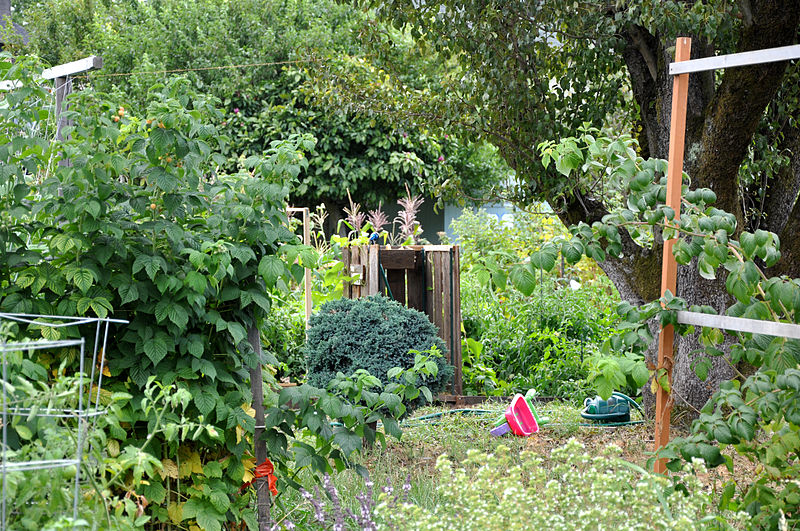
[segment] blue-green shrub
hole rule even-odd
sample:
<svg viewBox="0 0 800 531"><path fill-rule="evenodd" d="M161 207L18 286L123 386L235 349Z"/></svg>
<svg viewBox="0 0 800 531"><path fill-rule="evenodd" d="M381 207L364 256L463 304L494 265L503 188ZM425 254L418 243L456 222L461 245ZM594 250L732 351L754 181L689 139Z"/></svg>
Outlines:
<svg viewBox="0 0 800 531"><path fill-rule="evenodd" d="M424 314L379 295L360 299L342 299L325 303L311 320L306 349L309 384L323 388L341 372L346 375L352 374L359 369L364 369L385 382L387 372L394 367L411 368L414 362L414 356L409 350L424 351L436 345L442 353L446 352L446 346L438 336L435 327ZM424 382L434 394L443 390L452 378L454 370L442 357L436 361L440 369L435 377Z"/></svg>

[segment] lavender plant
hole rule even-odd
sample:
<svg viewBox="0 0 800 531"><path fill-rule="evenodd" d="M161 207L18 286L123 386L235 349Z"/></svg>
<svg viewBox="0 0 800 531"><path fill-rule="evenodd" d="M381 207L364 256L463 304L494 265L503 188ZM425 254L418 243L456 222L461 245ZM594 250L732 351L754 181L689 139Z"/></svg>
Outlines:
<svg viewBox="0 0 800 531"><path fill-rule="evenodd" d="M300 494L307 505L305 511L299 511L300 519L294 521L287 516L278 520L270 531L301 529L331 529L335 531L342 531L346 529L359 529L365 531L376 531L382 528L379 521L375 520L375 510L380 498L382 507L393 508L409 503L409 495L411 488L411 478L407 477L400 491L396 493L394 487L387 485L381 488L378 497L374 491L374 484L368 477L364 483L364 489L354 496L358 503L357 511L343 505L341 497L329 475L324 475L321 489L316 484L311 492L302 488Z"/></svg>

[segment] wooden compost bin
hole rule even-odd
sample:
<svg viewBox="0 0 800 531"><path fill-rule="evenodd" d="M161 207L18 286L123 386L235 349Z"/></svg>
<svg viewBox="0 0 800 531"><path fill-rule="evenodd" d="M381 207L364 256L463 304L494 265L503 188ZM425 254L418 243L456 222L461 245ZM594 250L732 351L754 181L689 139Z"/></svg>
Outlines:
<svg viewBox="0 0 800 531"><path fill-rule="evenodd" d="M350 299L382 293L406 306L423 312L437 328L440 336L447 346L447 359L455 368L453 392L459 396L462 392L462 369L460 291L460 268L459 247L446 245L424 245L397 247L373 245L343 248L344 271L359 277L354 281L344 283L343 296Z"/></svg>

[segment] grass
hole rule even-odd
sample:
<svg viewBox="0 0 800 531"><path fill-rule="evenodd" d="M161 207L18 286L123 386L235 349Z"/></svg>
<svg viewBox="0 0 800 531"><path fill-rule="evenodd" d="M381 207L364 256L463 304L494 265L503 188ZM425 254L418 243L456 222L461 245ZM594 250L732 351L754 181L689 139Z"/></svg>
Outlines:
<svg viewBox="0 0 800 531"><path fill-rule="evenodd" d="M380 489L387 486L401 493L404 484L411 485L407 496L414 504L430 509L438 504L436 460L445 453L458 463L466 459L468 451L494 452L500 444L509 448L513 455L528 450L546 457L552 449L561 446L573 436L592 450L613 443L623 449L622 457L639 465L645 464L652 441L652 423L610 428L580 426L584 422L575 406L559 402L539 403L537 410L541 416L548 416L551 421L536 434L526 438L513 436L493 437L489 432L494 422L504 411L507 403L489 403L479 407L487 413L475 414L438 407L427 407L416 410L411 418L404 422L402 440L387 439L386 447L377 446L357 457L356 461L367 468L374 486L373 498L377 499ZM350 470L335 475L332 479L343 505L358 513L359 503L356 497L367 490L365 479ZM296 524L305 515L314 514L311 503L292 490L280 494L276 517L286 513Z"/></svg>

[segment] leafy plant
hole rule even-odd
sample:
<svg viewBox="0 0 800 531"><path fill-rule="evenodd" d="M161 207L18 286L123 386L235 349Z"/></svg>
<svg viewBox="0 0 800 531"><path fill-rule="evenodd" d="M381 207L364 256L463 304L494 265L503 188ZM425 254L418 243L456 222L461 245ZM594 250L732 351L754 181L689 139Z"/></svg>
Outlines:
<svg viewBox="0 0 800 531"><path fill-rule="evenodd" d="M363 466L352 461L351 457L365 446L370 448L376 440L386 447L385 433L398 439L402 436L399 420L408 410L407 406L422 393L428 400L432 399L431 392L422 382L425 378L437 376L438 368L434 360L441 357L435 346L429 352L415 352L414 366L407 368L393 368L388 372L386 385L362 368L349 376L340 372L329 382L327 390L305 385L283 389L278 398L278 404L267 409L265 439L278 466L283 473L277 482L280 487L288 486L302 491L303 487L294 479L305 469L310 469L316 479L324 482L327 475L351 467L366 478L368 472ZM383 431L377 429L378 422L382 423ZM280 508L280 495L277 500Z"/></svg>
<svg viewBox="0 0 800 531"><path fill-rule="evenodd" d="M651 473L618 457L620 449L608 446L598 454L588 452L578 441L572 440L565 445L552 451L548 459L552 467L543 467L543 458L525 450L519 455L500 445L494 454L471 450L463 463L454 464L446 454L439 456L436 467L440 477L436 489L439 500L435 508L429 509L408 502L398 505L391 495L384 494L374 513L380 529L427 529L491 530L542 528L558 530L614 528L625 529L655 528L670 529L734 529L748 520L745 514L728 511L715 511L713 497L708 494L694 472L701 473L705 470L699 462L681 476L685 479L684 490L676 489L668 479Z"/></svg>
<svg viewBox="0 0 800 531"><path fill-rule="evenodd" d="M572 228L573 240L561 243L560 251L572 262L574 248L601 261L607 253L617 257L622 251L621 236L624 230L634 241L654 241L659 230L664 239L676 238L672 251L678 264L696 267L701 278L712 279L725 274L725 288L735 302L724 310L727 315L758 320L796 323L800 314L800 283L795 279L767 275L780 258L780 240L776 234L762 230L751 232L737 230L736 216L713 206L717 198L711 189L683 187L680 217L666 204L666 161L637 157L631 139L612 140L588 134L541 147L554 157L579 157L590 166L618 141L615 158L607 161L626 183L620 193L625 199L616 210L591 226L582 224ZM732 333L728 345L721 330L704 329L700 334L702 348L694 353L693 368L699 379L707 378L713 357L720 359L738 373L738 379L722 383L693 422L690 436L675 439L658 455L669 460L668 467L679 468L681 459L702 458L709 466L734 465L731 457L721 453L727 446L759 464L749 485L726 484L721 507L748 510L757 526L774 528L781 522L794 524L800 520L799 468L789 457L800 451L800 397L798 393L800 350L796 339L739 332ZM616 310L624 320L620 334L610 337L604 351L629 351L627 368L598 360L605 393L628 374L636 378L645 371L637 357L653 340L647 321L655 318L662 326L673 325L680 334L690 334L695 328L677 323L677 310L717 314L711 306L690 306L685 300L667 291L661 299L636 307L624 302ZM674 396L675 391L666 366L655 366L652 389L661 388ZM739 364L750 364L754 370L739 373Z"/></svg>
<svg viewBox="0 0 800 531"><path fill-rule="evenodd" d="M0 106L0 185L3 220L0 239L0 307L3 311L46 314L120 316L131 323L113 330L115 348L107 353L109 391L133 396L120 407L109 433L119 447L142 447L157 462L185 463L176 477L160 474L154 466L128 488L149 501L147 510L154 522L193 523L213 531L227 522L252 522L248 495L234 496L253 463L246 455L255 421L246 411L253 400L247 385L248 368L260 362L247 339L247 333L268 318L274 290L284 290L304 273L296 258L307 264L315 263L315 250L301 246L286 225L287 185L305 163L299 151L314 147L313 138L299 137L274 143L263 156L245 160L252 173L227 176L217 171L226 159L218 152L225 139L211 122L220 117L213 101L192 91L184 78L154 88L146 117L124 111L124 105L89 89L76 93L66 116L74 123L63 131L68 141L51 145L34 135L48 119L41 102L49 97L25 72L29 62L0 62L5 77L24 80L24 87L7 95L11 106ZM143 391L151 376L164 385L175 384L192 394L184 414L211 427L197 432L152 433L157 413L142 406ZM31 327L19 333L38 338L43 332ZM56 166L59 151L73 164Z"/></svg>
<svg viewBox="0 0 800 531"><path fill-rule="evenodd" d="M351 374L360 369L365 369L371 374L385 374L394 367L409 368L414 364L414 351L425 351L435 345L441 353L445 351L444 342L437 336L435 328L423 313L404 307L397 302L378 295L359 299L343 299L326 303L312 319L308 333L307 352L309 375L308 382L313 385L325 385L334 378L337 373ZM436 362L439 370L426 383L433 393L441 392L453 376L453 368L440 357Z"/></svg>

